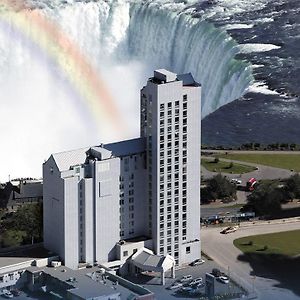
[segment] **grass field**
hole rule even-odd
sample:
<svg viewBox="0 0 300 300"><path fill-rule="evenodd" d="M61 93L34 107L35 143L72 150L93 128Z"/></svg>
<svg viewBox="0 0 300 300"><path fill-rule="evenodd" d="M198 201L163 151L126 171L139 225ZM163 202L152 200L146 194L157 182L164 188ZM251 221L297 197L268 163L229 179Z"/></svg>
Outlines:
<svg viewBox="0 0 300 300"><path fill-rule="evenodd" d="M267 254L280 254L289 256L293 256L300 255L300 230L296 230L292 231L283 232L268 234L252 236L245 237L234 240L234 245L244 253L251 253L260 254L258 253Z"/></svg>
<svg viewBox="0 0 300 300"><path fill-rule="evenodd" d="M233 163L232 167L230 167L230 162L225 162L220 160L220 161L216 163L214 162L214 158L210 159L201 159L201 164L209 171L219 173L223 173L240 174L247 173L252 171L256 169L255 168L250 166L246 166L241 164Z"/></svg>
<svg viewBox="0 0 300 300"><path fill-rule="evenodd" d="M300 154L282 154L278 153L266 154L255 153L247 154L230 153L226 154L222 154L218 155L218 157L223 158L241 161L269 166L281 168L290 170L299 171L300 171Z"/></svg>

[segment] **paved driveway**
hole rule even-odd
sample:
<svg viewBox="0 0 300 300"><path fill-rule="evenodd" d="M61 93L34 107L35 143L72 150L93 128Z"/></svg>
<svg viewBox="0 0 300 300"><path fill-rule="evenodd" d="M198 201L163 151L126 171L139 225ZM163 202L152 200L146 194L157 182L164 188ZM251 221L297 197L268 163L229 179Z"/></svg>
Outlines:
<svg viewBox="0 0 300 300"><path fill-rule="evenodd" d="M258 293L259 299L266 300L300 300L300 297L286 289L275 287L281 283L266 277L256 277L254 280L253 271L249 263L238 260L238 256L242 254L238 249L233 246L233 240L240 237L259 234L276 232L300 229L300 222L299 218L290 222L274 221L269 224L266 222L258 222L256 226L251 223L246 223L237 231L231 234L225 235L220 234L220 228L213 227L207 228L202 228L201 234L202 246L203 251L215 260L217 264L221 265L225 269L229 268L232 278L247 288L251 293L254 289Z"/></svg>

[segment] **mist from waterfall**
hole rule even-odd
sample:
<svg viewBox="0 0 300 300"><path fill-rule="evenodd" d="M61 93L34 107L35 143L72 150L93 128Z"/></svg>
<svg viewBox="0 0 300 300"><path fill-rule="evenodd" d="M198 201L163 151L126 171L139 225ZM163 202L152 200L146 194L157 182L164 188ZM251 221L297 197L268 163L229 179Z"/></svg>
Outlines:
<svg viewBox="0 0 300 300"><path fill-rule="evenodd" d="M74 42L104 79L122 112L128 128L126 138L134 137L139 134L139 91L155 68L166 68L176 73L191 72L203 88L202 101L202 118L222 106L238 98L244 93L252 79L251 67L244 62L233 59L238 50L235 42L224 32L205 22L193 17L189 6L193 1L186 4L169 1L107 1L101 0L97 2L78 2L70 3L46 2L33 3L31 9L38 9L48 18L54 21ZM3 143L0 161L1 165L0 180L7 180L9 173L12 177L21 176L41 176L41 164L51 153L120 139L120 136L103 135L89 114L81 99L77 99L76 89L69 83L68 79L53 61L23 34L15 30L12 22L3 21L0 17L0 107L2 114L0 125ZM13 21L14 15L22 12L10 13ZM31 28L24 28L24 32L30 32ZM1 11L0 15L8 13Z"/></svg>

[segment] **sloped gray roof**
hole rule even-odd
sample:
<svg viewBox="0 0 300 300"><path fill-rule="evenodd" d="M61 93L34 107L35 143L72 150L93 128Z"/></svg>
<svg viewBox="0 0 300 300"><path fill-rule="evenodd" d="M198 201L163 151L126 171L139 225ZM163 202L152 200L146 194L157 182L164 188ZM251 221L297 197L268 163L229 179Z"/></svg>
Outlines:
<svg viewBox="0 0 300 300"><path fill-rule="evenodd" d="M86 152L89 148L87 147L83 148L69 151L52 154L53 158L54 159L57 166L60 171L64 171L69 170L71 166L83 164L85 162L86 156Z"/></svg>
<svg viewBox="0 0 300 300"><path fill-rule="evenodd" d="M200 86L200 84L195 81L191 73L185 73L187 74L183 74L177 75L177 79L183 82L183 86Z"/></svg>
<svg viewBox="0 0 300 300"><path fill-rule="evenodd" d="M127 140L119 142L107 144L103 145L104 148L108 150L112 151L112 153L115 157L126 156L133 154L144 152L146 149L146 142L144 138L134 138L136 139Z"/></svg>

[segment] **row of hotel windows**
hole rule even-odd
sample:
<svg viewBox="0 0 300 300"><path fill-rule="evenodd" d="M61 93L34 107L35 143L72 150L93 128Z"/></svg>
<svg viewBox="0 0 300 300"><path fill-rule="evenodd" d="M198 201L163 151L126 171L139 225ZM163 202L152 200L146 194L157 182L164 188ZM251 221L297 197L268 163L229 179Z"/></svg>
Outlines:
<svg viewBox="0 0 300 300"><path fill-rule="evenodd" d="M167 104L167 108L164 103L160 104L160 109L161 111L165 109L165 108L170 109L172 109L173 103L174 102L168 102ZM186 109L187 107L187 95L183 95L183 108ZM178 108L180 104L180 101L178 100L176 101L175 102L175 108Z"/></svg>

